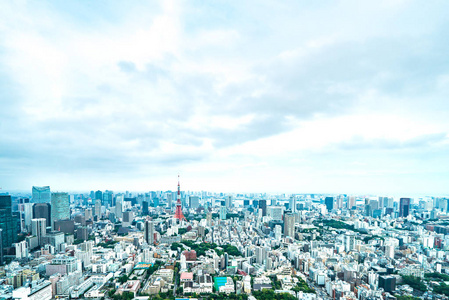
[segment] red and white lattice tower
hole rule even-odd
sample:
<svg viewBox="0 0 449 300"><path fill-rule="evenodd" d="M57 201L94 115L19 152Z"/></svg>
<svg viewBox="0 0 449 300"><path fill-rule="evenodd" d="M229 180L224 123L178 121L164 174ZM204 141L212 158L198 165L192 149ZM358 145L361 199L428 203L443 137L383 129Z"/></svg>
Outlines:
<svg viewBox="0 0 449 300"><path fill-rule="evenodd" d="M175 217L174 218L178 220L179 224L181 221L181 220L185 220L187 221L183 214L182 209L181 198L180 187L179 174L178 177L178 186L177 201L176 206Z"/></svg>

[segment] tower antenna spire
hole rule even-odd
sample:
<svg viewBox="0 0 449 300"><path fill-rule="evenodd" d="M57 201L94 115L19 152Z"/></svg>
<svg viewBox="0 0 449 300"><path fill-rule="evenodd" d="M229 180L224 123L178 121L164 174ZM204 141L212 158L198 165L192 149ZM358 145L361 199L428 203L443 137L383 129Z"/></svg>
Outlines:
<svg viewBox="0 0 449 300"><path fill-rule="evenodd" d="M180 176L178 173L178 186L177 199L175 215L175 219L177 219L179 223L180 222L183 220L185 220L187 221L182 211L181 197L180 188Z"/></svg>

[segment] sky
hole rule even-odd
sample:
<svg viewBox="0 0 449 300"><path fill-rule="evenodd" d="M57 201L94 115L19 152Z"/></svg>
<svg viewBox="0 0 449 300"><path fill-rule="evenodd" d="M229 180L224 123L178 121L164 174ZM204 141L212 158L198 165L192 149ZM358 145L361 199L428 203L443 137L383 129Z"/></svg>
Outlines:
<svg viewBox="0 0 449 300"><path fill-rule="evenodd" d="M183 190L230 192L305 193L335 193L408 196L415 195L443 196L449 194L449 81L449 1L251 1L3 1L0 13L0 187L4 190L31 190L31 186L50 185L53 191L109 189L115 191L175 190L179 173Z"/></svg>

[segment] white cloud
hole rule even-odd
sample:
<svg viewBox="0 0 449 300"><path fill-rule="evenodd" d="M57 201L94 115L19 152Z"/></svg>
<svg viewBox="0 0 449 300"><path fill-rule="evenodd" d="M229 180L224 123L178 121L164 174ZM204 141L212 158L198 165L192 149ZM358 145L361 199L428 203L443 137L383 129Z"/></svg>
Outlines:
<svg viewBox="0 0 449 300"><path fill-rule="evenodd" d="M448 160L447 152L449 125L446 83L447 79L444 8L426 6L425 11L433 17L423 20L419 5L405 1L386 1L374 4L346 1L324 5L293 3L282 5L268 1L248 11L248 4L190 7L190 3L163 0L157 7L135 4L130 7L117 7L83 9L82 4L66 7L50 3L12 3L4 6L0 15L0 85L5 87L0 103L10 114L0 113L6 121L0 124L0 152L5 170L0 179L13 188L26 188L35 183L36 177L46 178L48 184L70 189L91 188L146 189L148 181L162 185L179 171L193 176L185 181L194 189L309 192L342 191L383 188L379 192L398 192L391 180L407 173L411 183L404 182L401 187L419 192L442 193L447 177L440 164ZM437 180L417 184L423 176Z"/></svg>

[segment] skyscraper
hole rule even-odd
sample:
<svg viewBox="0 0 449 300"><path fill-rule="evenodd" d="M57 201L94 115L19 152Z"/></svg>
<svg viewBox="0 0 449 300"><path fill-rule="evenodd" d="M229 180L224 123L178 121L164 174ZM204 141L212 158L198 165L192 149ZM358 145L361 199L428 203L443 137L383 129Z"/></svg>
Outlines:
<svg viewBox="0 0 449 300"><path fill-rule="evenodd" d="M98 220L101 216L101 201L100 199L96 199L95 202L95 209L94 213L96 217L97 215Z"/></svg>
<svg viewBox="0 0 449 300"><path fill-rule="evenodd" d="M283 206L272 206L270 207L269 208L269 216L274 220L282 220L283 218L284 211L285 207Z"/></svg>
<svg viewBox="0 0 449 300"><path fill-rule="evenodd" d="M28 232L31 230L31 222L33 211L33 203L21 203L17 205L19 206L18 207L20 214L21 231L24 230Z"/></svg>
<svg viewBox="0 0 449 300"><path fill-rule="evenodd" d="M11 247L14 242L16 242L17 236L17 220L13 218L12 213L12 200L10 195L0 195L0 228L2 231L2 247L3 249Z"/></svg>
<svg viewBox="0 0 449 300"><path fill-rule="evenodd" d="M405 218L409 215L410 209L410 198L400 198L399 216L399 217L403 217Z"/></svg>
<svg viewBox="0 0 449 300"><path fill-rule="evenodd" d="M113 202L113 192L111 191L106 190L103 194L103 198L102 205L106 207L108 207L112 206Z"/></svg>
<svg viewBox="0 0 449 300"><path fill-rule="evenodd" d="M259 208L262 209L262 216L266 216L267 214L267 200L262 199L262 200L259 201Z"/></svg>
<svg viewBox="0 0 449 300"><path fill-rule="evenodd" d="M289 213L284 215L284 236L293 238L294 240L295 236L295 216L292 214Z"/></svg>
<svg viewBox="0 0 449 300"><path fill-rule="evenodd" d="M166 197L167 195L167 204L168 208L170 208L171 209L173 204L172 203L173 197L173 193L170 191L168 191Z"/></svg>
<svg viewBox="0 0 449 300"><path fill-rule="evenodd" d="M123 209L124 195L117 195L116 198L115 209L115 213L117 218L122 218L123 216Z"/></svg>
<svg viewBox="0 0 449 300"><path fill-rule="evenodd" d="M220 215L220 220L226 220L227 211L227 207L225 205L221 205L223 206L220 206L219 217Z"/></svg>
<svg viewBox="0 0 449 300"><path fill-rule="evenodd" d="M46 219L46 224L49 225L51 224L51 207L50 203L35 203L33 206L33 219L37 219L42 218Z"/></svg>
<svg viewBox="0 0 449 300"><path fill-rule="evenodd" d="M32 230L32 234L38 238L38 242L39 246L42 246L43 244L43 239L46 234L46 226L47 226L45 218L35 218L37 219L32 219L32 226L31 224Z"/></svg>
<svg viewBox="0 0 449 300"><path fill-rule="evenodd" d="M145 219L144 234L144 239L147 244L150 245L154 244L154 226L153 222L147 219L146 221Z"/></svg>
<svg viewBox="0 0 449 300"><path fill-rule="evenodd" d="M325 199L325 203L326 207L329 212L333 210L334 206L334 198L332 197L326 197Z"/></svg>
<svg viewBox="0 0 449 300"><path fill-rule="evenodd" d="M293 213L297 211L296 202L296 198L295 196L291 196L289 200L289 208Z"/></svg>
<svg viewBox="0 0 449 300"><path fill-rule="evenodd" d="M95 199L101 199L99 200L103 199L103 193L99 190L95 192Z"/></svg>
<svg viewBox="0 0 449 300"><path fill-rule="evenodd" d="M344 237L344 241L345 251L347 252L351 251L355 249L355 235L351 233L346 233Z"/></svg>
<svg viewBox="0 0 449 300"><path fill-rule="evenodd" d="M49 186L45 186L41 187L33 186L32 189L32 201L35 203L50 203L51 199L51 193L50 188Z"/></svg>
<svg viewBox="0 0 449 300"><path fill-rule="evenodd" d="M144 200L142 203L142 214L144 215L148 215L149 213L149 205L148 201Z"/></svg>
<svg viewBox="0 0 449 300"><path fill-rule="evenodd" d="M51 196L51 220L52 224L51 225L52 229L56 229L54 227L54 222L57 220L61 220L70 219L70 209L68 193L52 193Z"/></svg>
<svg viewBox="0 0 449 300"><path fill-rule="evenodd" d="M232 207L232 195L227 195L229 196L226 196L225 201L225 205L227 209L228 207L228 209Z"/></svg>
<svg viewBox="0 0 449 300"><path fill-rule="evenodd" d="M197 196L190 196L190 207L195 209L199 207L199 197Z"/></svg>
<svg viewBox="0 0 449 300"><path fill-rule="evenodd" d="M354 196L349 196L347 202L347 209L354 209L352 208L356 206L356 200Z"/></svg>

